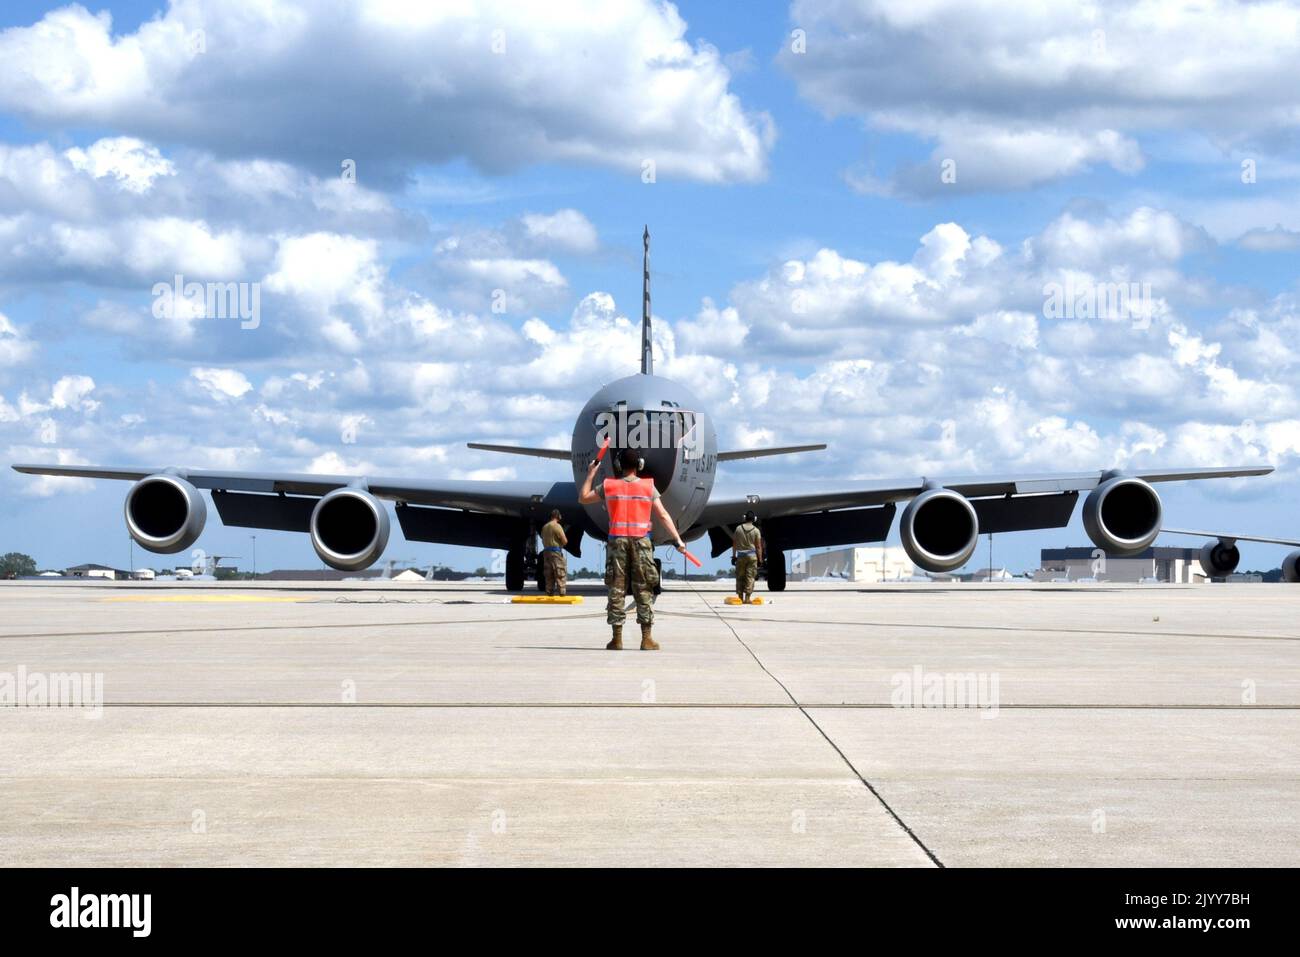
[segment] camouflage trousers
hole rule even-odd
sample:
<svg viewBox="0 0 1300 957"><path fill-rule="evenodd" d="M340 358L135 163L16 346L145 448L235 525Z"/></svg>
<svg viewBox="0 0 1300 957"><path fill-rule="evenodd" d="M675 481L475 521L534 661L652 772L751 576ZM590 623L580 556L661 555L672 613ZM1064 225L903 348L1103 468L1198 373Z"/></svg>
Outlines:
<svg viewBox="0 0 1300 957"><path fill-rule="evenodd" d="M624 603L626 594L630 589L636 600L636 621L641 624L652 624L654 619L653 611L654 591L659 582L659 573L654 561L653 547L649 538L612 537L608 540L605 582L608 589L607 622L611 625L622 625L626 617Z"/></svg>
<svg viewBox="0 0 1300 957"><path fill-rule="evenodd" d="M543 558L546 592L548 596L565 596L567 587L567 560L563 551L543 551Z"/></svg>
<svg viewBox="0 0 1300 957"><path fill-rule="evenodd" d="M754 590L759 561L755 555L739 555L736 559L735 571L736 581L736 591L739 596L747 595Z"/></svg>

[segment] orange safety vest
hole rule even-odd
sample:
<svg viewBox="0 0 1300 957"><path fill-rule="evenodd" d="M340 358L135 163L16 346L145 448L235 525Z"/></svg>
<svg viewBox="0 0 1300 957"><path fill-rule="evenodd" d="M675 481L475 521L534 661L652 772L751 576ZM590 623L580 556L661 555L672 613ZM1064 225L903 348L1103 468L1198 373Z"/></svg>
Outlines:
<svg viewBox="0 0 1300 957"><path fill-rule="evenodd" d="M639 478L630 482L619 479L607 479L602 483L609 516L609 537L642 537L650 535L654 487L653 478Z"/></svg>

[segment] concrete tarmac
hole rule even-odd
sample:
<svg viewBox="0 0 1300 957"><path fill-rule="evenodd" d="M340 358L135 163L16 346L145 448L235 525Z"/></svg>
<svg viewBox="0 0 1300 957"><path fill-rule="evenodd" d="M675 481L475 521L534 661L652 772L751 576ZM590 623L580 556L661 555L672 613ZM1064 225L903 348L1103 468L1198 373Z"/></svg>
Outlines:
<svg viewBox="0 0 1300 957"><path fill-rule="evenodd" d="M725 586L670 584L657 604L659 653L637 652L634 623L624 653L605 652L604 591L579 584L587 602L574 606L511 606L499 587L458 583L194 584L0 582L0 586L0 865L835 865L854 866L1143 865L1300 866L1300 588L1283 585L794 585L762 607L725 606ZM38 689L52 682L70 706L71 673L102 682L102 707L44 706Z"/></svg>

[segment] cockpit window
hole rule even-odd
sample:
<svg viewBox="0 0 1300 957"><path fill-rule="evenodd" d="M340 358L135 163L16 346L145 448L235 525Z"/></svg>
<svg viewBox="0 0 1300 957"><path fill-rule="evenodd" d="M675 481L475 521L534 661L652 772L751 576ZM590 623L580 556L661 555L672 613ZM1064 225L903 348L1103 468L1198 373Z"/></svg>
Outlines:
<svg viewBox="0 0 1300 957"><path fill-rule="evenodd" d="M608 437L613 448L630 447L640 449L675 449L684 443L689 447L695 444L696 413L676 409L642 410L628 410L622 407L596 413L593 419L599 446Z"/></svg>
<svg viewBox="0 0 1300 957"><path fill-rule="evenodd" d="M637 449L645 463L642 474L653 477L658 488L663 491L670 481L677 465L679 447L685 461L691 461L703 454L702 430L698 428L700 415L676 407L645 410L629 410L624 406L616 406L610 410L597 413L593 422L597 432L597 446L609 438L611 451L616 453L626 448Z"/></svg>

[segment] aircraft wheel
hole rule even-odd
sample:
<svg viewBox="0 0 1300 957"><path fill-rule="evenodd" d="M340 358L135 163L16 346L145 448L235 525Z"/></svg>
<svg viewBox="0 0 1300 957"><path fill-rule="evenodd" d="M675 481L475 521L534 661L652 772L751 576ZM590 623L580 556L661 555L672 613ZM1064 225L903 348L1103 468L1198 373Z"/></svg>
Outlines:
<svg viewBox="0 0 1300 957"><path fill-rule="evenodd" d="M535 579L538 589L544 593L546 590L546 575L543 561L539 559L537 563Z"/></svg>
<svg viewBox="0 0 1300 957"><path fill-rule="evenodd" d="M659 582L654 589L654 594L657 596L662 593L662 560L657 558L654 561L658 574Z"/></svg>
<svg viewBox="0 0 1300 957"><path fill-rule="evenodd" d="M515 549L508 552L506 557L505 574L505 590L514 592L523 591L525 587L524 557L522 550Z"/></svg>
<svg viewBox="0 0 1300 957"><path fill-rule="evenodd" d="M770 549L767 556L767 580L768 590L776 592L784 591L786 586L786 572L784 552Z"/></svg>

